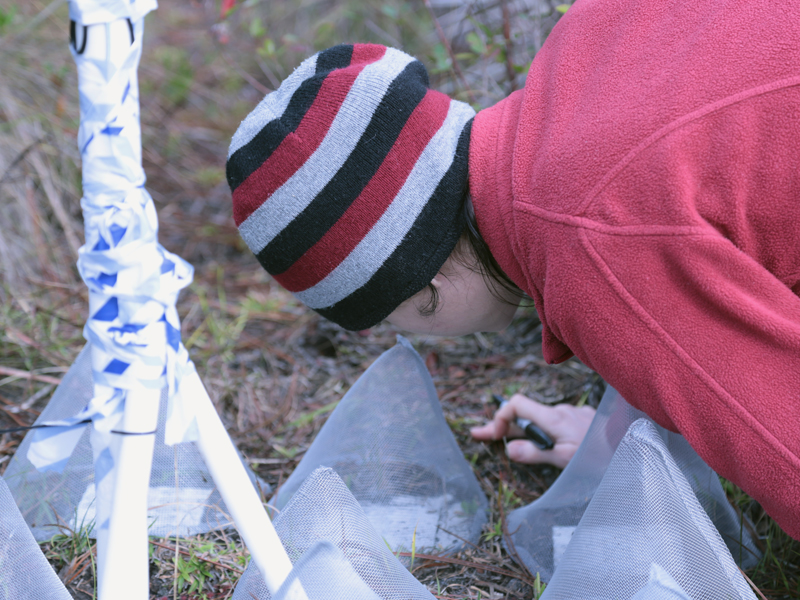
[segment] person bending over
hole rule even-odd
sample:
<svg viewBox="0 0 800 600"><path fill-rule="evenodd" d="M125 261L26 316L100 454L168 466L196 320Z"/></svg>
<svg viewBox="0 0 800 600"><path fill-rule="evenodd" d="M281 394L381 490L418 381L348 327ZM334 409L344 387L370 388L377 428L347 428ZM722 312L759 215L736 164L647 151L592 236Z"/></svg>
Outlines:
<svg viewBox="0 0 800 600"><path fill-rule="evenodd" d="M234 218L246 243L274 279L323 316L350 330L367 329L384 319L410 332L450 335L499 330L508 325L523 294L533 299L543 326L543 355L550 364L577 357L662 426L680 433L715 471L745 489L794 539L800 539L800 53L800 5L790 3L777 12L768 0L715 0L688 4L680 0L578 0L558 23L530 67L524 89L479 112L430 88L424 65L400 50L369 44L338 45L308 58L246 117L232 139L227 166ZM516 416L531 418L557 439L554 450L538 454L522 440L509 448L512 458L564 465L582 439L592 414L591 409L546 408L517 395L489 424L472 432L480 440L504 436Z"/></svg>

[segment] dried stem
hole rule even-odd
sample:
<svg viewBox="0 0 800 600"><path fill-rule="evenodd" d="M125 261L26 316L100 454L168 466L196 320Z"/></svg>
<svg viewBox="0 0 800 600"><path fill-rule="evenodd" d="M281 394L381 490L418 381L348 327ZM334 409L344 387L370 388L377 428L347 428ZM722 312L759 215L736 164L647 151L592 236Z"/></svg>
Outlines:
<svg viewBox="0 0 800 600"><path fill-rule="evenodd" d="M56 378L9 367L0 366L0 374L9 376L9 378L24 379L37 381L57 385L61 383L61 380Z"/></svg>
<svg viewBox="0 0 800 600"><path fill-rule="evenodd" d="M510 30L510 13L508 7L507 0L501 0L501 4L503 17L503 34L505 42L506 51L505 51L507 75L510 83L510 87L512 92L517 89L516 82L516 71L512 59L513 44L511 39Z"/></svg>
<svg viewBox="0 0 800 600"><path fill-rule="evenodd" d="M475 98L460 68L453 51L437 18L429 0L424 0L425 5L429 12L433 21L441 42L446 49L451 60L452 68L456 76L459 80L464 90L468 97L471 104L476 104Z"/></svg>

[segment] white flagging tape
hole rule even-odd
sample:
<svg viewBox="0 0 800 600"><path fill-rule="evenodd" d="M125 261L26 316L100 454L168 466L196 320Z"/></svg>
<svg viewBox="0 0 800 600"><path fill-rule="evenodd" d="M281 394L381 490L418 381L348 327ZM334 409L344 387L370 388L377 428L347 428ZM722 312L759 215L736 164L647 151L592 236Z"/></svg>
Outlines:
<svg viewBox="0 0 800 600"><path fill-rule="evenodd" d="M85 409L69 419L44 423L35 432L27 458L40 470L63 470L88 422L91 429L97 497L95 532L98 540L99 600L143 600L148 597L147 498L160 391L168 387L168 410L165 439L168 444L197 440L208 467L271 590L277 591L292 566L181 342L179 318L175 306L179 291L191 282L194 270L186 261L164 249L157 241L158 223L154 203L144 187L145 177L142 167L137 69L141 53L145 14L156 7L156 0L71 0L73 51L78 70L81 116L78 142L82 157L85 242L79 253L78 268L89 289L89 316L83 334L92 345L93 397Z"/></svg>

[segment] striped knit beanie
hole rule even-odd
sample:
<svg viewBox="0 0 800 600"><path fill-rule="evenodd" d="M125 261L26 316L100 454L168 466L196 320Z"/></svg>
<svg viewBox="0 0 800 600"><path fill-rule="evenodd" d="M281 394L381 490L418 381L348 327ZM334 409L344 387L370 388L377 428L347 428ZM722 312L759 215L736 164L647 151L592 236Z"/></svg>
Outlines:
<svg viewBox="0 0 800 600"><path fill-rule="evenodd" d="M428 87L428 75L422 63L396 49L368 44L334 46L307 59L245 119L232 139L227 162L227 177L233 199L233 216L244 240L271 276L309 307L349 330L362 330L377 324L404 301L423 289L435 276L452 251L464 227L461 207L467 184L469 135L474 109Z"/></svg>

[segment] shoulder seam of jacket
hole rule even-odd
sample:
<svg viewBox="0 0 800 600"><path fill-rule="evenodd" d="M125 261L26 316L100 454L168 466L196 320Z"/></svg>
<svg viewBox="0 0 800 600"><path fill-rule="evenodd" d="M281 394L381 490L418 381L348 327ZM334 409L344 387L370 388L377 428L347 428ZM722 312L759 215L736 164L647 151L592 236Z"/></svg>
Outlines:
<svg viewBox="0 0 800 600"><path fill-rule="evenodd" d="M629 151L620 161L616 163L594 187L573 213L579 215L586 211L600 194L636 157L653 144L677 130L690 123L740 102L795 86L800 86L800 76L793 76L742 91L730 96L723 98L676 119L665 125L650 135Z"/></svg>

